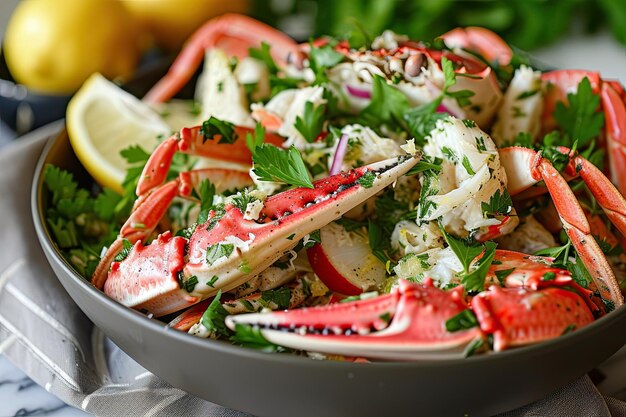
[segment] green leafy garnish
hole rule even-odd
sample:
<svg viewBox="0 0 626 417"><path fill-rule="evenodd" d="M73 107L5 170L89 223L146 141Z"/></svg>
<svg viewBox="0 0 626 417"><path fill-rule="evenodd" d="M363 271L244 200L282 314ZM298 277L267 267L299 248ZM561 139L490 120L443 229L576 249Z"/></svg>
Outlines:
<svg viewBox="0 0 626 417"><path fill-rule="evenodd" d="M209 265L211 265L219 259L223 257L228 258L232 253L234 249L234 244L216 243L218 244L211 245L207 247L206 256L206 260Z"/></svg>
<svg viewBox="0 0 626 417"><path fill-rule="evenodd" d="M494 257L497 245L496 243L489 241L485 243L485 251L482 257L477 261L476 265L477 267L470 273L462 277L461 281L464 286L466 291L471 292L479 292L484 291L484 287L485 279Z"/></svg>
<svg viewBox="0 0 626 417"><path fill-rule="evenodd" d="M462 311L446 321L445 325L447 332L454 332L469 329L477 326L478 324L476 317L472 311L468 309Z"/></svg>
<svg viewBox="0 0 626 417"><path fill-rule="evenodd" d="M277 289L264 291L261 294L261 300L266 302L275 304L277 309L281 310L288 309L290 305L291 293L290 289L286 287L282 287Z"/></svg>
<svg viewBox="0 0 626 417"><path fill-rule="evenodd" d="M117 262L121 262L127 258L131 251L133 247L132 243L128 240L123 238L122 243L122 250L115 256L114 261Z"/></svg>
<svg viewBox="0 0 626 417"><path fill-rule="evenodd" d="M198 216L197 223L199 224L203 224L207 222L210 212L213 206L213 202L216 191L215 185L208 180L209 179L204 179L201 183L199 188L200 196L200 212Z"/></svg>
<svg viewBox="0 0 626 417"><path fill-rule="evenodd" d="M253 156L254 167L254 171L261 181L273 181L282 182L292 186L314 188L307 169L300 153L294 146L288 149L282 149L272 145L264 144L256 148L256 152Z"/></svg>
<svg viewBox="0 0 626 417"><path fill-rule="evenodd" d="M239 323L235 324L235 333L231 336L230 341L234 344L267 352L287 352L289 350L281 346L269 342L262 334L260 329L255 327Z"/></svg>
<svg viewBox="0 0 626 417"><path fill-rule="evenodd" d="M366 188L371 188L376 178L376 174L372 171L368 171L356 181L363 187Z"/></svg>
<svg viewBox="0 0 626 417"><path fill-rule="evenodd" d="M513 272L514 272L515 268L509 268L511 269L502 270L498 270L494 271L496 277L501 285L504 286L505 279ZM495 264L495 260L493 263L492 261L492 265Z"/></svg>
<svg viewBox="0 0 626 417"><path fill-rule="evenodd" d="M261 146L264 142L265 134L265 128L258 122L255 127L254 134L246 133L246 145L253 155L256 153L256 148Z"/></svg>
<svg viewBox="0 0 626 417"><path fill-rule="evenodd" d="M219 139L218 143L222 144L223 143L232 144L239 138L235 131L235 127L232 123L218 119L212 116L209 119L203 122L200 131L203 136L203 141Z"/></svg>
<svg viewBox="0 0 626 417"><path fill-rule="evenodd" d="M325 70L338 64L345 58L344 55L334 50L332 46L326 45L318 48L310 44L309 65L315 74L315 80L314 84L318 84L327 81Z"/></svg>
<svg viewBox="0 0 626 417"><path fill-rule="evenodd" d="M384 124L391 126L397 125L404 126L404 114L410 107L407 97L399 90L395 87L388 84L384 78L378 75L374 75L373 82L373 89L370 104L361 112L361 116L369 126L375 127L379 127Z"/></svg>
<svg viewBox="0 0 626 417"><path fill-rule="evenodd" d="M278 71L278 67L275 62L271 55L270 50L270 46L267 42L262 42L259 48L249 48L249 56L264 62L268 70L272 74L276 74Z"/></svg>
<svg viewBox="0 0 626 417"><path fill-rule="evenodd" d="M481 207L484 217L489 218L495 217L499 215L506 215L510 213L512 209L513 205L512 200L506 188L502 191L498 190L491 196L489 203L482 202Z"/></svg>
<svg viewBox="0 0 626 417"><path fill-rule="evenodd" d="M194 275L190 277L184 282L184 287L187 292L191 293L194 289L197 283L198 283L198 279L197 276Z"/></svg>
<svg viewBox="0 0 626 417"><path fill-rule="evenodd" d="M204 313L201 319L201 322L204 327L211 332L221 336L228 337L231 333L227 326L225 324L225 319L229 314L223 306L220 301L222 293L220 289L215 297L209 305L207 309Z"/></svg>
<svg viewBox="0 0 626 417"><path fill-rule="evenodd" d="M599 135L604 124L604 114L597 111L600 104L600 97L593 93L589 79L586 76L579 84L576 93L570 93L567 95L568 101L568 106L561 102L557 103L553 115L565 133L573 140L578 142L579 147L585 147L591 140Z"/></svg>
<svg viewBox="0 0 626 417"><path fill-rule="evenodd" d="M324 119L325 105L321 104L316 106L308 100L305 104L305 108L303 117L297 116L294 126L302 135L308 143L313 143L323 130L325 118Z"/></svg>
<svg viewBox="0 0 626 417"><path fill-rule="evenodd" d="M441 227L442 233L446 241L461 263L463 268L463 273L468 275L470 266L476 257L481 254L484 250L482 245L471 244L463 239L457 238L449 234Z"/></svg>

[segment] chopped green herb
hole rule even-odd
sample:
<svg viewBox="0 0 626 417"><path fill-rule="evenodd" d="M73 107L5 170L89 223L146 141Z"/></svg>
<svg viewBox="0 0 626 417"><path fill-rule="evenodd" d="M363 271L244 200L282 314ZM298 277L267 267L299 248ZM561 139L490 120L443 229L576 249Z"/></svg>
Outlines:
<svg viewBox="0 0 626 417"><path fill-rule="evenodd" d="M441 227L442 233L446 241L461 263L463 267L464 274L469 274L469 267L476 257L482 253L484 249L483 246L471 244L464 240L450 235Z"/></svg>
<svg viewBox="0 0 626 417"><path fill-rule="evenodd" d="M256 148L256 152L253 156L254 166L254 171L261 181L276 181L285 183L289 185L310 188L314 188L307 170L300 153L294 146L288 149L282 149L272 145L264 144Z"/></svg>
<svg viewBox="0 0 626 417"><path fill-rule="evenodd" d="M216 118L212 116L209 119L203 122L200 132L203 136L203 141L216 139L219 137L218 143L222 143L233 144L238 138L234 128L234 124Z"/></svg>
<svg viewBox="0 0 626 417"><path fill-rule="evenodd" d="M275 304L277 309L281 310L288 309L290 305L291 293L290 289L286 287L282 287L277 289L264 291L261 294L261 299L266 302Z"/></svg>
<svg viewBox="0 0 626 417"><path fill-rule="evenodd" d="M481 207L484 217L489 218L495 217L499 215L506 215L510 213L512 209L513 205L511 197L506 188L502 191L498 190L491 196L489 203L482 202Z"/></svg>
<svg viewBox="0 0 626 417"><path fill-rule="evenodd" d="M471 165L471 163L467 155L464 155L462 160L462 164L468 174L472 176L476 174Z"/></svg>
<svg viewBox="0 0 626 417"><path fill-rule="evenodd" d="M235 326L235 333L230 339L232 343L242 346L256 349L267 352L286 352L290 350L270 342L262 335L262 331L258 328L238 323Z"/></svg>
<svg viewBox="0 0 626 417"><path fill-rule="evenodd" d="M525 91L519 94L516 98L516 100L522 100L531 97L535 95L539 92L539 88L535 90Z"/></svg>
<svg viewBox="0 0 626 417"><path fill-rule="evenodd" d="M308 143L313 143L318 137L323 130L325 118L324 116L325 110L325 104L320 104L316 106L310 101L305 102L305 108L303 117L297 116L294 126L302 135Z"/></svg>
<svg viewBox="0 0 626 417"><path fill-rule="evenodd" d="M495 254L497 244L493 242L489 241L485 243L485 251L482 257L476 263L477 267L474 271L462 277L462 282L467 292L479 292L484 290L485 278Z"/></svg>
<svg viewBox="0 0 626 417"><path fill-rule="evenodd" d="M133 247L133 244L128 240L123 238L122 243L122 250L115 256L114 261L117 262L121 262L127 258L131 251Z"/></svg>
<svg viewBox="0 0 626 417"><path fill-rule="evenodd" d="M372 95L370 103L361 113L361 115L369 126L377 128L384 124L389 126L404 125L404 114L411 107L407 98L399 89L387 83L385 79L378 75L374 75Z"/></svg>
<svg viewBox="0 0 626 417"><path fill-rule="evenodd" d="M256 148L261 146L264 142L265 134L265 128L258 122L255 127L254 134L246 133L246 145L253 155L256 153Z"/></svg>
<svg viewBox="0 0 626 417"><path fill-rule="evenodd" d="M501 285L504 286L505 280L515 269L516 268L509 268L511 269L502 270L498 270L494 271L496 277ZM496 261L494 260L491 265L496 264Z"/></svg>
<svg viewBox="0 0 626 417"><path fill-rule="evenodd" d="M564 335L571 332L575 330L577 326L574 324L570 324L564 329L561 335Z"/></svg>
<svg viewBox="0 0 626 417"><path fill-rule="evenodd" d="M207 281L206 285L212 287L214 287L215 283L218 281L219 277L216 275L215 275L208 281Z"/></svg>
<svg viewBox="0 0 626 417"><path fill-rule="evenodd" d="M589 79L586 76L579 84L576 93L570 93L567 95L568 103L567 107L563 102L558 102L553 114L562 129L573 140L578 141L579 147L584 147L594 138L599 135L604 124L604 114L597 111L600 104L600 98L597 94L593 93Z"/></svg>
<svg viewBox="0 0 626 417"><path fill-rule="evenodd" d="M270 46L267 42L262 42L260 48L249 48L249 56L264 62L268 70L272 74L276 74L278 71L278 67L275 62L271 55L270 50Z"/></svg>
<svg viewBox="0 0 626 417"><path fill-rule="evenodd" d="M368 171L356 181L363 187L366 188L371 188L376 178L376 174L372 171Z"/></svg>
<svg viewBox="0 0 626 417"><path fill-rule="evenodd" d="M542 277L542 281L550 281L555 280L556 276L557 275L553 272L549 271L550 272L546 272Z"/></svg>
<svg viewBox="0 0 626 417"><path fill-rule="evenodd" d="M477 338L469 344L463 353L465 358L472 356L481 349L485 346L485 340L481 338Z"/></svg>
<svg viewBox="0 0 626 417"><path fill-rule="evenodd" d="M468 309L462 311L446 321L445 325L447 332L454 332L469 329L477 326L478 324L476 317L472 311Z"/></svg>
<svg viewBox="0 0 626 417"><path fill-rule="evenodd" d="M207 309L203 314L201 319L201 323L205 328L211 332L221 336L228 337L231 332L225 324L225 319L229 314L223 306L220 301L222 293L220 289L215 297L209 305Z"/></svg>
<svg viewBox="0 0 626 417"><path fill-rule="evenodd" d="M197 276L194 275L190 277L184 282L184 287L187 292L191 293L194 289L197 283L198 283L198 279Z"/></svg>
<svg viewBox="0 0 626 417"><path fill-rule="evenodd" d="M228 258L232 253L234 249L234 244L228 244L218 243L207 247L206 256L206 260L209 265L211 265L221 258L224 257Z"/></svg>
<svg viewBox="0 0 626 417"><path fill-rule="evenodd" d="M209 179L204 179L201 183L199 188L200 196L200 211L197 220L197 224L203 224L207 222L209 217L210 212L213 206L213 202L216 191L215 185L208 180Z"/></svg>

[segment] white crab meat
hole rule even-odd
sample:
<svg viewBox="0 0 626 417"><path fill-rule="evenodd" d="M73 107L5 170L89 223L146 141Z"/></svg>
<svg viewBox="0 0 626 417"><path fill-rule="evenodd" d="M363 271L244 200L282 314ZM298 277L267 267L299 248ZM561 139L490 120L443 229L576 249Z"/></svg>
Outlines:
<svg viewBox="0 0 626 417"><path fill-rule="evenodd" d="M211 49L206 51L205 60L205 68L198 80L196 87L196 99L201 105L201 112L199 116L199 121L205 120L212 116L239 126L254 127L255 123L248 110L248 103L244 87L239 82L231 69L228 56L221 49Z"/></svg>
<svg viewBox="0 0 626 417"><path fill-rule="evenodd" d="M307 102L312 102L314 107L326 103L326 99L323 98L324 88L320 86L315 86L298 89L290 89L282 91L275 96L265 105L256 103L251 106L253 116L259 122L265 117L270 116L281 122L276 131L278 134L287 138L283 146L286 147L293 145L300 149L310 145L304 138L295 126L298 117L302 118L305 111L305 106Z"/></svg>
<svg viewBox="0 0 626 417"><path fill-rule="evenodd" d="M348 144L342 167L343 170L348 170L352 168L380 161L405 154L406 153L394 139L380 137L378 134L368 127L357 124L352 124L342 128L341 133L348 136Z"/></svg>
<svg viewBox="0 0 626 417"><path fill-rule="evenodd" d="M515 73L513 78L505 94L495 122L491 132L491 136L498 145L502 145L506 142L512 142L520 132L528 132L534 140L539 133L540 125L540 119L543 109L543 98L541 86L541 73L526 66L521 66Z"/></svg>
<svg viewBox="0 0 626 417"><path fill-rule="evenodd" d="M434 248L442 248L444 243L444 238L438 226L435 222L429 222L419 227L415 221L403 220L396 224L391 236L391 246L401 257L411 253L415 254L419 254Z"/></svg>
<svg viewBox="0 0 626 417"><path fill-rule="evenodd" d="M557 246L557 243L552 234L540 223L531 215L521 220L519 225L513 232L498 239L499 248L525 253L534 253L540 250Z"/></svg>
<svg viewBox="0 0 626 417"><path fill-rule="evenodd" d="M426 199L430 204L422 206L418 213L418 221L432 221L440 218L442 223L447 230L457 236L464 236L490 226L499 225L502 221L484 215L481 203L488 203L495 192L503 192L507 183L506 173L500 163L498 152L491 138L472 122L451 117L437 121L436 127L431 133L423 150L426 155L443 159L441 172L435 177L424 179L424 186L429 195Z"/></svg>
<svg viewBox="0 0 626 417"><path fill-rule="evenodd" d="M410 253L401 258L394 269L394 273L401 279L406 279L420 282L427 276L433 279L441 288L451 283L458 283L456 276L463 268L458 258L449 247L444 249L438 248L432 249L419 254L415 253Z"/></svg>

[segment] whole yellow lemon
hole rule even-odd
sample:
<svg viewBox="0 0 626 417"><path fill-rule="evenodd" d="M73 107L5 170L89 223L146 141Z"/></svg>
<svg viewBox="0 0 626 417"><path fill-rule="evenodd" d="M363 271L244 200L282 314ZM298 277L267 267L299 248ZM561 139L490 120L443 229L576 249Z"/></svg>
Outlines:
<svg viewBox="0 0 626 417"><path fill-rule="evenodd" d="M10 72L17 81L36 91L55 94L72 93L94 72L99 72L108 78L129 77L136 67L140 56L139 32L133 18L123 4L117 1L101 0L23 0L18 5L10 19L5 35L3 48L6 62Z"/></svg>
<svg viewBox="0 0 626 417"><path fill-rule="evenodd" d="M142 0L122 0L128 9L151 34L158 45L168 51L174 51L180 48L186 39L198 28L209 19L218 15L229 12L238 13L243 13L247 11L249 6L249 1L244 0Z"/></svg>

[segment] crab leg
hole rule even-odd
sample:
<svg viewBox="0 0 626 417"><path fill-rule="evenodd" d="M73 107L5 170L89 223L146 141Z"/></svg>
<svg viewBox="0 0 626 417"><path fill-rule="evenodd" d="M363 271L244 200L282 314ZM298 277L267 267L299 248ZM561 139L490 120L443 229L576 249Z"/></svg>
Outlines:
<svg viewBox="0 0 626 417"><path fill-rule="evenodd" d="M170 204L175 197L179 195L179 181L175 180L159 186L155 188L136 201L133 211L121 229L118 237L107 249L92 276L91 281L93 285L101 290L105 284L109 268L117 255L123 248L123 244L124 240L128 240L132 244L145 240L151 235L161 219L165 214Z"/></svg>
<svg viewBox="0 0 626 417"><path fill-rule="evenodd" d="M377 163L316 181L313 189L301 188L293 189L266 199L267 207L260 213L267 219L246 220L240 208L230 205L226 206L223 214L212 212L206 224L198 225L188 243L188 252L186 258L184 248L168 257L172 261L185 257L187 264L175 275L158 272L172 270L165 259L160 269L153 269L154 258L135 256L133 262L124 261L118 264L114 263L105 286L105 293L128 306L145 309L158 316L176 311L214 295L220 289L227 291L238 286L272 264L279 258L296 246L301 239L332 221L392 183L417 163L418 158L406 156ZM365 175L371 176L371 186L362 186L359 181ZM162 293L153 292L153 287L162 288ZM131 254L142 247L136 245ZM141 273L148 267L150 274ZM163 246L170 243L163 241Z"/></svg>
<svg viewBox="0 0 626 417"><path fill-rule="evenodd" d="M479 27L468 27L464 28L456 28L440 36L444 39L447 46L456 50L460 53L467 53L463 50L475 51L479 53L490 62L496 62L500 65L505 66L509 64L513 56L513 52L507 43L499 36L493 32L487 29Z"/></svg>
<svg viewBox="0 0 626 417"><path fill-rule="evenodd" d="M607 148L608 157L612 181L617 187L623 195L626 195L626 106L624 100L620 95L619 91L615 89L615 83L605 83L602 85L601 96L602 104L606 120L605 123L606 128Z"/></svg>
<svg viewBox="0 0 626 417"><path fill-rule="evenodd" d="M183 49L177 57L167 73L144 97L144 101L151 103L164 102L174 96L190 79L202 61L206 49L218 47L227 50L229 55L242 58L248 55L248 48L257 46L263 41L272 45L271 51L273 58L279 62L284 62L290 52L297 52L298 44L286 35L265 24L244 15L232 14L226 14L210 20L195 32L186 43Z"/></svg>
<svg viewBox="0 0 626 417"><path fill-rule="evenodd" d="M412 284L402 279L399 289L391 293L370 299L353 302L267 314L249 314L226 317L226 325L234 330L239 323L260 326L263 336L273 343L298 349L355 356L375 357L389 359L425 359L434 356L441 357L447 349L450 357L462 356L463 349L469 342L481 336L480 330L476 328L455 332L446 332L445 321L467 309L459 292L445 292L434 287L430 279L423 284Z"/></svg>
<svg viewBox="0 0 626 417"><path fill-rule="evenodd" d="M551 196L565 230L587 269L591 275L602 298L613 303L617 307L623 305L623 297L612 269L593 236L585 214L567 182L548 160L542 158L540 154L528 148L512 147L500 150L501 163L505 168L509 182L509 192L513 195L543 180ZM588 186L590 190L615 224L621 230L625 223L626 203L617 190L600 171L582 157L577 156L572 159L567 170L569 174L578 173ZM565 148L559 148L562 153L570 152Z"/></svg>
<svg viewBox="0 0 626 417"><path fill-rule="evenodd" d="M167 176L175 153L179 151L189 154L200 156L218 161L218 163L229 162L242 165L242 171L246 171L252 161L252 155L246 144L246 135L254 133L253 129L238 126L234 128L235 143L220 143L221 136L217 135L207 139L202 132L202 126L197 126L190 128L182 128L180 132L163 141L154 151L145 166L140 178L137 188L137 195L141 196L151 189L163 183ZM279 146L285 141L281 136L269 132L265 134L264 142Z"/></svg>
<svg viewBox="0 0 626 417"><path fill-rule="evenodd" d="M445 291L435 288L429 278L422 284L413 284L400 279L399 287L390 293L369 299L290 311L227 316L226 325L234 331L238 325L254 325L268 341L279 345L308 351L386 359L407 360L436 358L441 359L463 357L465 348L473 341L484 340L485 335L494 334L494 350L533 343L560 336L566 331L574 330L593 322L593 314L580 296L569 290L553 287L537 290L526 288L501 288L495 286L473 298L469 304L476 316L478 326L454 330L448 321L459 314L472 317L463 298L461 288ZM522 259L518 267L525 271L528 261ZM538 269L530 264L529 273Z"/></svg>

